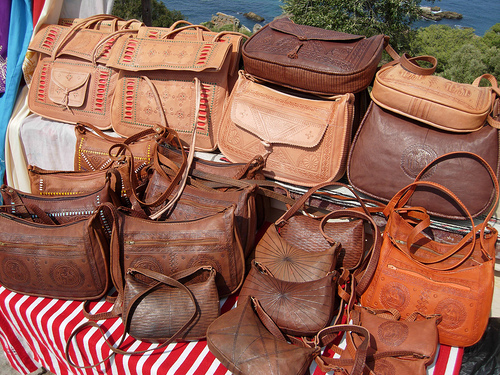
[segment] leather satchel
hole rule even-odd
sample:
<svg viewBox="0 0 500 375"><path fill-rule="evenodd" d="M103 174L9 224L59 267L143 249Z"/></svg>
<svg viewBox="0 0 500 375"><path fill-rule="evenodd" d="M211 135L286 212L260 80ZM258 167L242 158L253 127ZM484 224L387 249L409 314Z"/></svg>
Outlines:
<svg viewBox="0 0 500 375"><path fill-rule="evenodd" d="M255 297L259 302L263 310L285 334L296 336L313 336L322 329L331 324L334 314L334 310L337 273L333 271L316 280L300 282L283 281L277 278L265 267L259 263L252 261L252 265L239 294L239 298Z"/></svg>
<svg viewBox="0 0 500 375"><path fill-rule="evenodd" d="M0 236L0 283L6 288L14 292L36 296L60 299L83 300L89 300L99 298L106 294L111 286L109 271L109 242L102 228L101 219L109 220L107 211L102 206L87 218L74 220L68 223L61 224L32 222L8 213L0 213L0 225L2 229ZM108 228L113 229L111 221L107 221Z"/></svg>
<svg viewBox="0 0 500 375"><path fill-rule="evenodd" d="M122 136L130 136L142 130L160 125L176 130L184 142L190 145L193 132L197 133L196 150L214 151L217 147L216 138L223 111L229 92L229 76L235 73L229 70L237 68L231 61L234 45L226 38L224 33L217 34L210 40L205 40L201 37L196 40L184 40L180 37L172 39L168 36L180 32L172 29L160 38L141 37L124 39L115 44L107 66L119 70L120 74L111 112L113 129Z"/></svg>
<svg viewBox="0 0 500 375"><path fill-rule="evenodd" d="M145 268L166 275L172 275L179 271L198 266L211 266L217 271L216 278L217 288L221 297L229 295L237 291L243 283L245 272L245 261L243 251L235 224L234 206L230 206L222 211L212 215L197 219L182 221L156 221L126 214L118 210L115 211L115 225L120 229L111 240L111 275L114 284L119 294L123 295L124 281L124 275L129 268Z"/></svg>
<svg viewBox="0 0 500 375"><path fill-rule="evenodd" d="M400 319L400 314L395 310L376 310L356 305L350 315L354 324L364 327L369 331L371 344L367 352L366 366L376 374L383 373L425 375L426 369L434 360L437 351L438 339L438 331L437 327L441 320L441 316L437 315L426 316L416 312L405 319ZM361 341L358 336L348 335L346 340L352 340L355 346L361 345Z"/></svg>
<svg viewBox="0 0 500 375"><path fill-rule="evenodd" d="M387 203L397 191L414 181L417 177L444 185L453 191L467 207L474 218L488 210L494 200L494 186L487 172L475 158L470 158L463 154L455 154L426 170L425 174L421 174L422 169L438 157L453 151L468 151L478 155L488 162L498 176L500 171L499 154L500 145L498 129L486 125L475 132L463 133L448 132L398 114L383 108L372 102L353 141L348 159L347 176L352 187L363 194ZM424 206L431 215L452 219L463 219L463 212L444 194L435 194L419 186L408 203L414 206ZM474 181L474 193L471 194L470 181Z"/></svg>
<svg viewBox="0 0 500 375"><path fill-rule="evenodd" d="M305 186L312 186L321 182L338 180L344 175L351 138L354 107L354 94L341 95L328 99L308 96L306 97L262 84L241 71L239 78L232 92L220 127L218 143L221 151L231 162L242 163L250 161L257 155L263 156L266 162L263 172L265 176L280 181Z"/></svg>
<svg viewBox="0 0 500 375"><path fill-rule="evenodd" d="M140 22L113 23L117 30L112 32L109 28L98 29L94 28L97 22L108 20L117 21L117 17L105 15L99 15L80 20L70 26L52 25L43 25L35 35L29 46L30 51L39 52L39 58L34 73L28 96L28 105L31 111L46 118L70 123L85 122L89 123L100 129L109 129L111 125L111 105L119 72L107 65L111 47L126 34L137 33L133 29L139 26Z"/></svg>
<svg viewBox="0 0 500 375"><path fill-rule="evenodd" d="M312 93L331 95L335 95L360 92L371 84L384 49L387 45L388 39L385 35L377 35L367 38L361 35L355 35L304 25L295 24L289 18L283 18L272 21L256 33L244 44L242 55L245 71L262 79L279 85Z"/></svg>
<svg viewBox="0 0 500 375"><path fill-rule="evenodd" d="M283 374L292 375L301 375L305 374L312 361L320 353L320 348L316 347L310 348L304 345L297 345L289 343L277 328L271 331L263 323L254 308L252 298L239 299L237 307L228 311L215 320L209 327L207 331L207 345L211 353L232 373L238 375L264 374L275 375Z"/></svg>
<svg viewBox="0 0 500 375"><path fill-rule="evenodd" d="M184 270L174 275L168 276L146 269L128 269L125 278L125 282L122 318L127 332L137 340L162 343L162 348L172 341L200 340L205 338L208 326L219 316L220 312L219 298L215 281L216 271L211 267L197 267L190 269Z"/></svg>
<svg viewBox="0 0 500 375"><path fill-rule="evenodd" d="M438 184L428 181L416 181L399 191L388 204L384 212L388 219L376 272L366 291L361 297L361 305L377 309L397 309L404 319L415 311L426 315L439 314L443 317L439 326L439 342L446 345L464 347L471 346L480 340L487 326L493 295L495 256L495 245L497 238L497 230L487 224L493 213L493 208L488 214L483 222L476 225L462 202L449 190ZM457 202L467 215L471 223L471 231L450 243L451 235L426 234L430 220L423 207L404 207L415 188L419 186L423 186L444 192ZM487 166L495 185L496 197L495 204L498 200L498 183L492 169Z"/></svg>
<svg viewBox="0 0 500 375"><path fill-rule="evenodd" d="M436 58L429 56L421 56L410 58L407 54L403 54L399 59L382 67L376 74L371 95L373 101L382 107L391 111L422 122L437 128L453 132L469 132L478 130L488 121L493 125L500 126L500 122L490 116L495 102L495 94L499 93L497 81L493 76L487 75L493 87L479 87L479 82L484 76L479 77L473 84L467 84L457 83L441 77L433 75L437 64ZM422 68L417 61L431 62L432 66L428 68Z"/></svg>

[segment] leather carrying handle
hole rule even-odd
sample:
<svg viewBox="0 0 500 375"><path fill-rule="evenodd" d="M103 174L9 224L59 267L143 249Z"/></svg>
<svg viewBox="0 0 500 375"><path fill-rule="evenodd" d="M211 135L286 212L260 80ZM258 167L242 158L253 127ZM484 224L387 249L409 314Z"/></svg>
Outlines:
<svg viewBox="0 0 500 375"><path fill-rule="evenodd" d="M484 79L488 80L491 85L491 110L487 117L487 121L489 125L495 128L500 129L500 90L497 79L493 75L489 74L483 74L475 79L472 84L477 87L479 87L480 82Z"/></svg>

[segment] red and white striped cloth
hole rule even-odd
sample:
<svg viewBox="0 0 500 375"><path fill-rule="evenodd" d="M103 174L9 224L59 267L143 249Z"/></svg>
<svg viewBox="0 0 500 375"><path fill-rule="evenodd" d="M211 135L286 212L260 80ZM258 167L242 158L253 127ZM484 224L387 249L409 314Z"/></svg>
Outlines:
<svg viewBox="0 0 500 375"><path fill-rule="evenodd" d="M22 374L28 374L41 366L57 375L70 374L159 374L178 375L197 374L201 375L211 374L218 375L231 373L209 352L205 340L193 342L172 344L162 350L140 355L127 356L116 355L103 364L93 368L79 369L70 366L65 359L65 348L67 340L76 327L87 321L82 312L82 302L33 297L11 292L0 286L0 340L8 360L14 368ZM81 332L72 340L73 346L77 345L79 350L70 349L71 357L80 365L86 364L82 356L95 364L108 356L109 350L100 332L93 327ZM459 373L462 360L463 349L441 345L434 364L428 368L427 375L454 375ZM119 340L123 332L122 319L116 318L99 322L111 340ZM129 351L139 351L154 347L155 344L142 343L128 336L124 343ZM111 304L103 300L89 304L92 313L110 311ZM233 296L221 302L221 313L227 311L235 305L237 297ZM313 363L310 370L312 375L321 375L325 374Z"/></svg>

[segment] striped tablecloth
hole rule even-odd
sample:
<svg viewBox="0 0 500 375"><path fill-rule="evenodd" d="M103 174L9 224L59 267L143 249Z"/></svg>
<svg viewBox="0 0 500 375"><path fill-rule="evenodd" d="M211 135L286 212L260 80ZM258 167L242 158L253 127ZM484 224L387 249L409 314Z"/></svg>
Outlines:
<svg viewBox="0 0 500 375"><path fill-rule="evenodd" d="M129 374L231 374L210 352L204 340L193 342L172 344L162 350L147 354L130 356L116 355L110 360L97 367L85 369L77 369L69 365L65 359L65 347L68 339L75 328L87 320L82 313L82 302L32 297L11 292L0 286L0 340L8 360L15 369L24 375L43 367L55 374L114 374L118 375ZM78 334L76 340L71 341L81 350L78 355L71 349L72 357L80 366L85 363L82 357L88 358L95 364L109 355L109 350L98 330L93 327ZM427 375L453 375L459 373L462 359L463 349L441 345L434 364L428 368ZM123 332L123 326L120 319L116 318L100 322L106 333L113 340L119 340ZM129 351L141 351L155 346L127 337L124 343ZM89 304L92 313L110 311L111 304L103 300ZM220 302L222 314L232 308L237 301L234 296ZM320 375L325 374L313 363L310 370L312 375Z"/></svg>

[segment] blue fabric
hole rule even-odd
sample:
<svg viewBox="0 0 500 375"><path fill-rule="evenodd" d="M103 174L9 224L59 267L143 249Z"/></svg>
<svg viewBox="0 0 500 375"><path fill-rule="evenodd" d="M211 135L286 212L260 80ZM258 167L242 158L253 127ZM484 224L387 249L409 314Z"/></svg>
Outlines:
<svg viewBox="0 0 500 375"><path fill-rule="evenodd" d="M7 55L7 71L5 92L0 97L0 181L3 182L5 174L5 140L7 128L16 100L18 90L22 75L22 66L33 31L33 26L31 4L31 0L14 0L11 5L11 9Z"/></svg>

